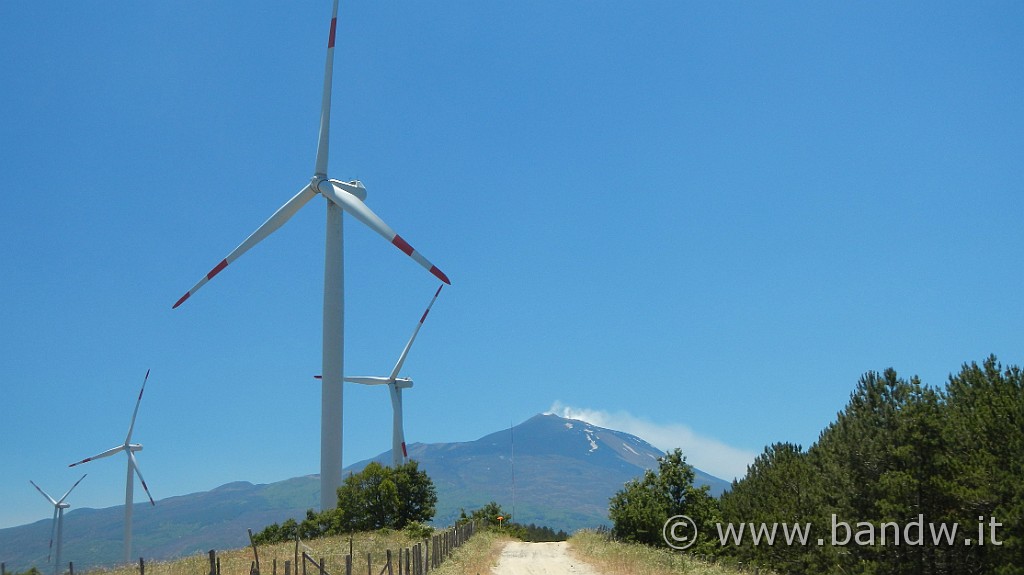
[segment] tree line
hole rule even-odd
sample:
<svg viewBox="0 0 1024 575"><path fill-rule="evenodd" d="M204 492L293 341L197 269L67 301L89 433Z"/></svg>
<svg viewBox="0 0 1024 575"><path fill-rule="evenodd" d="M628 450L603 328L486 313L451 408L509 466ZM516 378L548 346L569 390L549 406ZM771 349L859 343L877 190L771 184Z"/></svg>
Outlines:
<svg viewBox="0 0 1024 575"><path fill-rule="evenodd" d="M717 500L692 485L693 472L678 449L662 458L658 469L626 485L609 503L614 534L621 538L666 546L662 530L666 519L677 514L690 515L700 527L700 536L690 552L717 556L795 574L842 573L870 575L1024 574L1024 381L1020 367L1003 367L993 355L981 363L966 364L939 389L923 384L917 377L903 378L893 369L862 375L845 407L807 450L791 443L773 443L748 467L746 475ZM811 536L803 543L786 543L778 532L773 544L755 544L749 532L742 540L731 539L723 546L719 526L783 524L807 528Z"/></svg>

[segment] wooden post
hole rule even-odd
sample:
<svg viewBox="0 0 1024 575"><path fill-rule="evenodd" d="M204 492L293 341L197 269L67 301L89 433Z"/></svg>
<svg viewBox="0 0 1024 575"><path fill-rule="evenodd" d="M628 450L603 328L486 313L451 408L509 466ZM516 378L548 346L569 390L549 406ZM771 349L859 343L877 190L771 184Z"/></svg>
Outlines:
<svg viewBox="0 0 1024 575"><path fill-rule="evenodd" d="M69 562L69 573L70 575L74 575L74 571L73 562Z"/></svg>
<svg viewBox="0 0 1024 575"><path fill-rule="evenodd" d="M221 561L220 557L216 557L216 574L214 575L221 575Z"/></svg>
<svg viewBox="0 0 1024 575"><path fill-rule="evenodd" d="M367 558L368 575L373 575L372 570L372 554L368 553Z"/></svg>
<svg viewBox="0 0 1024 575"><path fill-rule="evenodd" d="M298 575L299 569L299 537L298 530L296 530L295 538L294 553L294 557L295 575ZM305 575L305 567L304 562L302 566L303 570L303 575Z"/></svg>
<svg viewBox="0 0 1024 575"><path fill-rule="evenodd" d="M255 575L259 575L260 571L260 565L257 547L254 540L252 530L247 528L247 531L253 551L254 555L254 567L252 570Z"/></svg>
<svg viewBox="0 0 1024 575"><path fill-rule="evenodd" d="M291 561L289 560L285 560L284 567L284 575L291 575Z"/></svg>
<svg viewBox="0 0 1024 575"><path fill-rule="evenodd" d="M386 567L389 575L393 575L392 566L392 552L389 548L386 551Z"/></svg>
<svg viewBox="0 0 1024 575"><path fill-rule="evenodd" d="M139 561L140 575L145 575L145 566L144 559L140 556Z"/></svg>
<svg viewBox="0 0 1024 575"><path fill-rule="evenodd" d="M345 557L345 575L352 575L352 557L351 553Z"/></svg>
<svg viewBox="0 0 1024 575"><path fill-rule="evenodd" d="M277 561L276 556L273 560L272 565L272 575L277 575Z"/></svg>
<svg viewBox="0 0 1024 575"><path fill-rule="evenodd" d="M209 575L217 575L216 554L215 550L210 549L208 553L209 557L210 566Z"/></svg>
<svg viewBox="0 0 1024 575"><path fill-rule="evenodd" d="M325 566L325 558L321 556L319 566L319 575L326 575Z"/></svg>

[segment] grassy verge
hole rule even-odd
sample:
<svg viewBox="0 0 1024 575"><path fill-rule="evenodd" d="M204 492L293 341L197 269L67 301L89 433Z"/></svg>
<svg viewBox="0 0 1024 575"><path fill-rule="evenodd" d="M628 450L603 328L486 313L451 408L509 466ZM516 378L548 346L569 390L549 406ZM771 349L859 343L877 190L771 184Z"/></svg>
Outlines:
<svg viewBox="0 0 1024 575"><path fill-rule="evenodd" d="M673 553L666 549L658 549L643 545L609 541L604 536L588 531L581 531L569 538L570 552L580 560L590 564L598 571L606 575L737 575L743 573L734 568L704 562L681 554Z"/></svg>
<svg viewBox="0 0 1024 575"><path fill-rule="evenodd" d="M504 545L513 539L507 535L491 530L479 530L467 543L453 552L452 557L445 562L437 571L431 571L430 574L445 575L490 575L492 567L497 565Z"/></svg>

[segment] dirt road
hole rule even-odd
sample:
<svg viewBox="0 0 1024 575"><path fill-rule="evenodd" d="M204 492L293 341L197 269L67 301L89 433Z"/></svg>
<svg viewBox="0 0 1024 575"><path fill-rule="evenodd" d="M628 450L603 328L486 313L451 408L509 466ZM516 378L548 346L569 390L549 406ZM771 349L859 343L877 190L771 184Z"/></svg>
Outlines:
<svg viewBox="0 0 1024 575"><path fill-rule="evenodd" d="M492 570L492 575L601 575L589 565L581 562L568 555L567 550L568 544L564 542L540 543L510 542L506 545L501 554L498 565Z"/></svg>

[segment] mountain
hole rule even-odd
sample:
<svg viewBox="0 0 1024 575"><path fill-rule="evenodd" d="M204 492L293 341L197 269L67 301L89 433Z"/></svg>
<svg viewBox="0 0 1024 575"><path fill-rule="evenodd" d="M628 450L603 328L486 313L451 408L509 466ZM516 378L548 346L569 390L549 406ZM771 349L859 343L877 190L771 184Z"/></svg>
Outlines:
<svg viewBox="0 0 1024 575"><path fill-rule="evenodd" d="M662 452L636 436L549 414L538 415L510 429L501 430L471 442L409 445L409 455L430 475L439 493L435 525L450 525L463 509L470 511L495 500L517 520L569 531L606 524L608 499L628 481L655 467ZM306 510L319 505L319 476L304 476L270 484L230 483L210 491L162 499L155 506L136 504L133 511L133 550L149 559L166 559L218 549L240 548L248 543L246 529L257 531L271 523L304 518ZM63 556L74 562L77 569L116 564L121 556L123 540L123 505L102 509L76 508L66 514ZM45 566L51 521L47 519L26 525L0 530L0 558L10 572ZM730 484L696 469L696 484L710 486L712 495L719 495ZM371 461L391 462L390 451L345 468L357 473Z"/></svg>

